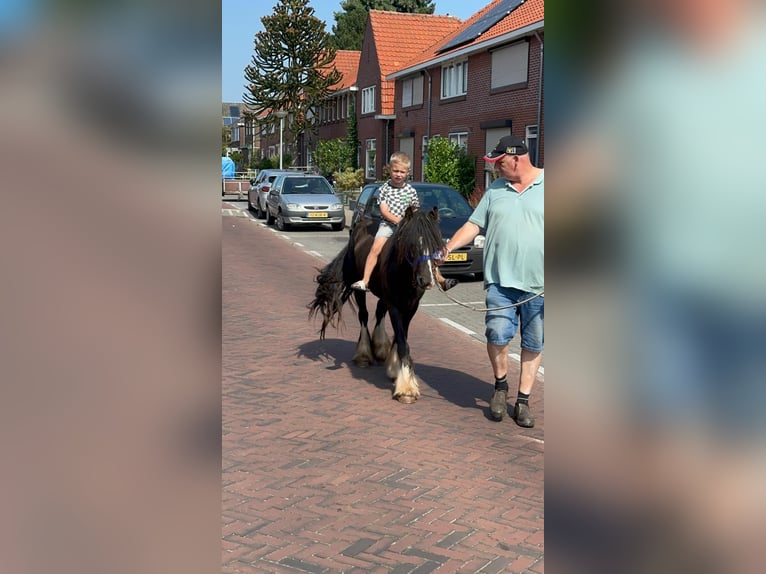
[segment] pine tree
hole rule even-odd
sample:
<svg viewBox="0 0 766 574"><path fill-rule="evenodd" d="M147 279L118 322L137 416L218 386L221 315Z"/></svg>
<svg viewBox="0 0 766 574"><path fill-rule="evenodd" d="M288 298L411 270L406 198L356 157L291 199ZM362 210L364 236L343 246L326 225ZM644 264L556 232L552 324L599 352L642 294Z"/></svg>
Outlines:
<svg viewBox="0 0 766 574"><path fill-rule="evenodd" d="M330 36L325 30L325 23L315 16L313 8L308 5L308 0L280 0L273 10L273 14L261 18L264 30L257 33L254 40L254 53L250 65L245 68L245 78L248 83L243 99L256 115L273 110L287 110L291 113L286 119L285 129L295 133L314 130L316 117L308 112L330 93L330 87L341 81L341 75L334 67L335 50L330 43Z"/></svg>
<svg viewBox="0 0 766 574"><path fill-rule="evenodd" d="M340 6L343 11L334 13L335 23L332 28L332 43L336 49L361 50L368 12L372 9L412 13L419 13L432 14L436 8L432 0L344 0Z"/></svg>

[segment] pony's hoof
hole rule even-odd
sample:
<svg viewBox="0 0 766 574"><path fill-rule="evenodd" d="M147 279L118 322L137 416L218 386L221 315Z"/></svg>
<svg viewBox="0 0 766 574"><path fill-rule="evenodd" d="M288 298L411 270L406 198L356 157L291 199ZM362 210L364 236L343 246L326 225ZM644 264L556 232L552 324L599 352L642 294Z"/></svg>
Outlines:
<svg viewBox="0 0 766 574"><path fill-rule="evenodd" d="M417 401L417 397L410 395L399 395L395 397L400 403L407 404L411 404L416 402Z"/></svg>

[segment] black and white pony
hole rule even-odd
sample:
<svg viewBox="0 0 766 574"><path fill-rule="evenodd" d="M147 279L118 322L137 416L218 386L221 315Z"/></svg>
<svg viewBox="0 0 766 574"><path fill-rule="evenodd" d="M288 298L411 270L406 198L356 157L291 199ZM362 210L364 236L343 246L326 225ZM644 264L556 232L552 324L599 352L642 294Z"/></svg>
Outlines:
<svg viewBox="0 0 766 574"><path fill-rule="evenodd" d="M369 282L369 288L378 299L375 315L376 319L372 337L368 329L368 315L365 292L352 290L350 285L361 278L377 227L374 222L360 222L354 227L347 246L326 266L318 273L314 300L308 305L310 318L322 314L320 338L324 338L328 326L337 327L341 319L343 306L353 294L352 307L356 304L360 326L359 340L352 360L358 366L367 367L375 361L385 362L387 375L394 381L393 397L403 403L414 403L420 395L418 381L414 373L407 337L410 323L416 312L423 294L435 284L434 255L445 247L438 225L438 212L436 208L428 212L409 207L393 235L385 244ZM388 311L394 334L393 344L387 337L383 320Z"/></svg>

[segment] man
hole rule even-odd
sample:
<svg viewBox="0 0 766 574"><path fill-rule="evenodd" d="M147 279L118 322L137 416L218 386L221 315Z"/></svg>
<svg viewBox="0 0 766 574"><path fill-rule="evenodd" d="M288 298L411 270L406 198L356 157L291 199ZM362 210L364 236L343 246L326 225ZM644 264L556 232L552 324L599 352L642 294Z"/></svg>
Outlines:
<svg viewBox="0 0 766 574"><path fill-rule="evenodd" d="M508 344L520 327L521 336L521 366L517 398L514 409L514 420L519 426L530 428L534 426L534 418L530 413L528 400L542 359L543 340L544 298L541 294L544 289L544 170L532 165L523 139L510 135L502 138L484 160L493 163L500 177L492 183L469 219L454 235L447 244L445 256L451 251L472 242L482 228L487 231L484 252L484 271L487 313L485 319L488 354L495 377L495 390L490 403L490 414L497 420L502 420L507 410L508 381Z"/></svg>

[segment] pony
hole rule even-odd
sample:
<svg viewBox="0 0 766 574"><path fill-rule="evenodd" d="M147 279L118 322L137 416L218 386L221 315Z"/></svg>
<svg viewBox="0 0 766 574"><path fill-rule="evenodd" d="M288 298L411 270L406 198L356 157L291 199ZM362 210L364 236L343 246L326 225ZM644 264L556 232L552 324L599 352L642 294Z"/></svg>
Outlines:
<svg viewBox="0 0 766 574"><path fill-rule="evenodd" d="M384 246L370 280L369 289L378 299L372 338L369 331L366 292L354 290L349 286L361 278L367 256L370 250L377 227L375 222L362 220L353 227L347 244L331 262L321 269L315 279L317 285L314 298L309 305L309 320L321 313L322 323L319 331L320 339L324 339L328 326L338 327L342 318L343 305L353 296L350 304L357 309L360 333L352 360L356 366L369 367L374 361L385 362L387 376L394 381L393 398L402 403L414 403L420 395L418 380L414 372L408 341L408 329L424 293L436 283L433 266L435 257L445 246L438 225L438 210L423 211L413 207L408 207L396 230ZM395 335L392 343L388 338L383 321L387 312Z"/></svg>

